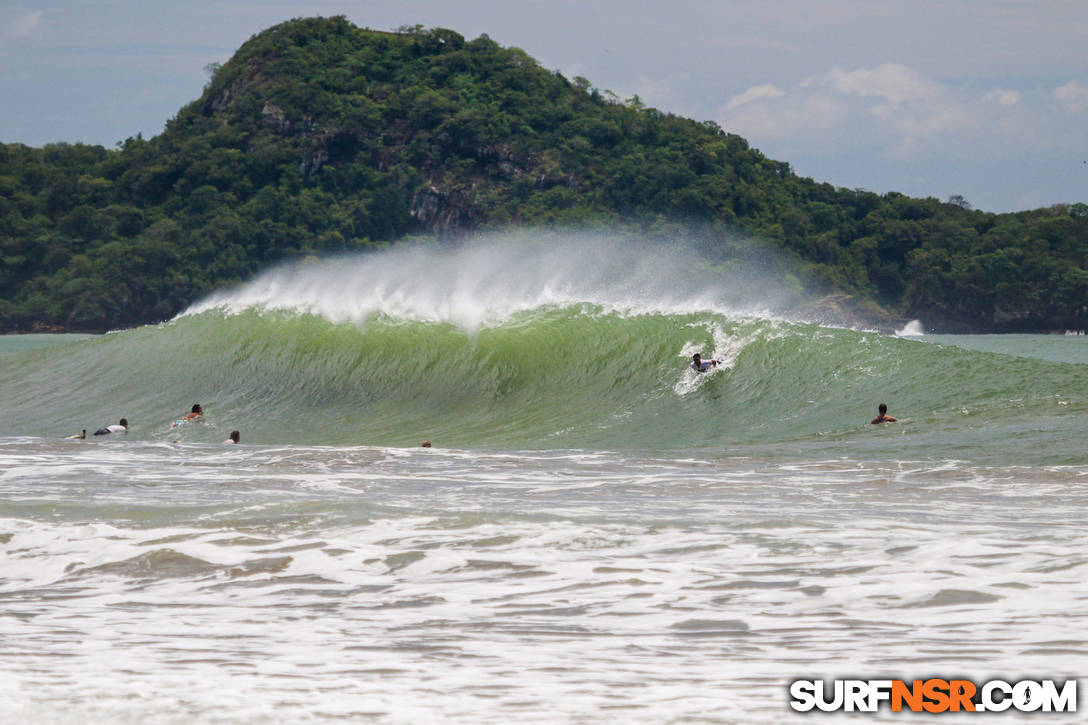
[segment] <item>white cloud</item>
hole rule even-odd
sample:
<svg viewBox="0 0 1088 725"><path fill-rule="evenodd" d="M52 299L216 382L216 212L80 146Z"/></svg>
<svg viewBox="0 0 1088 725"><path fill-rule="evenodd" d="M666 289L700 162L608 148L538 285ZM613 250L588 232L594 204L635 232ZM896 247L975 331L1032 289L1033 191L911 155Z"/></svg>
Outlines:
<svg viewBox="0 0 1088 725"><path fill-rule="evenodd" d="M770 143L783 146L788 157L790 149L817 146L827 149L841 150L846 144L841 130L849 125L850 109L841 99L825 95L779 92L752 96L743 103L733 103L738 96L719 109L715 116L724 130L743 136L757 145Z"/></svg>
<svg viewBox="0 0 1088 725"><path fill-rule="evenodd" d="M846 72L837 69L809 83L814 86L825 88L853 101L854 113L863 113L874 119L865 131L874 136L873 141L889 157L902 160L913 160L932 149L942 136L962 131L978 124L978 113L943 85L904 65L890 63Z"/></svg>
<svg viewBox="0 0 1088 725"><path fill-rule="evenodd" d="M731 99L718 110L719 123L728 130L747 136L756 144L779 143L788 148L818 148L827 153L835 153L850 149L865 149L886 157L909 159L925 153L940 136L978 126L980 113L941 84L910 68L897 64L884 64L876 67L845 71L837 69L808 78L793 87L784 90L772 84L756 86Z"/></svg>
<svg viewBox="0 0 1088 725"><path fill-rule="evenodd" d="M1071 81L1054 90L1054 98L1064 105L1067 110L1078 113L1088 109L1088 86L1077 81Z"/></svg>
<svg viewBox="0 0 1088 725"><path fill-rule="evenodd" d="M771 84L765 84L750 88L742 93L732 98L722 107L721 111L728 111L738 107L763 98L774 98L784 96L783 92L775 86Z"/></svg>
<svg viewBox="0 0 1088 725"><path fill-rule="evenodd" d="M779 159L801 154L827 157L843 153L901 161L944 158L969 159L1005 157L1016 149L1053 147L1056 139L1084 138L1084 133L1059 132L1059 102L1070 108L1088 109L1088 86L1070 82L1051 97L1035 90L1028 99L1020 90L997 88L982 92L975 87L952 86L901 64L885 64L873 67L848 70L837 69L814 75L792 86L760 85L731 98L718 109L715 120L726 130L740 134Z"/></svg>
<svg viewBox="0 0 1088 725"><path fill-rule="evenodd" d="M1020 93L1014 90L1000 89L994 89L985 94L982 98L983 102L988 103L995 103L1001 106L1013 106L1018 104L1021 99Z"/></svg>
<svg viewBox="0 0 1088 725"><path fill-rule="evenodd" d="M43 14L43 10L36 10L16 17L9 26L10 33L17 37L26 37L32 34L40 25Z"/></svg>
<svg viewBox="0 0 1088 725"><path fill-rule="evenodd" d="M865 98L876 97L896 105L932 100L943 95L942 87L919 73L900 64L886 64L870 69L861 69L849 72L834 70L827 75L824 82L842 94L852 94Z"/></svg>

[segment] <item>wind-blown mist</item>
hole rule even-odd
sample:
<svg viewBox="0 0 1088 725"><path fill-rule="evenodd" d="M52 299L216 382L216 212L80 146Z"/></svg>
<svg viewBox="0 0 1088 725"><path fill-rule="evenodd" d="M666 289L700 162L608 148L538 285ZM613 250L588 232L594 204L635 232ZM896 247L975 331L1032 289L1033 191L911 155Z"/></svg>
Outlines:
<svg viewBox="0 0 1088 725"><path fill-rule="evenodd" d="M182 314L190 315L217 308L234 313L245 309L286 310L314 313L331 321L361 324L373 316L429 322L449 322L468 332L478 331L481 325L498 323L516 312L587 303L618 311L712 311L738 315L769 316L780 312L797 297L785 280L792 281L768 249L761 273L712 265L685 243L661 244L582 233L521 232L483 237L457 247L423 243L406 245L381 252L291 264L274 270L241 287L211 295Z"/></svg>

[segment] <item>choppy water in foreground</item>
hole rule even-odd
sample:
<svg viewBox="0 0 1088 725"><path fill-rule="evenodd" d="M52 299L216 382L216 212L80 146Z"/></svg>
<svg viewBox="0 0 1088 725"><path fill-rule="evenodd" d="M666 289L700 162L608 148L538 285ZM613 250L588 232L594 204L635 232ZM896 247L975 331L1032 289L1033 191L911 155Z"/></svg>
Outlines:
<svg viewBox="0 0 1088 725"><path fill-rule="evenodd" d="M777 722L815 718L790 713L786 684L795 678L958 676L975 680L1088 677L1088 528L1083 510L1088 488L1088 339L1038 336L903 339L804 324L731 308L711 294L685 301L597 278L567 287L525 271L516 290L470 285L454 260L412 295L372 257L347 266L342 288L328 269L289 270L204 304L169 324L90 338L0 338L0 719L17 722L233 722L363 720L386 722ZM134 424L126 436L63 440L123 416ZM684 367L695 349L725 361L716 372L697 378ZM194 401L205 405L204 422L169 428ZM881 400L902 420L893 426L867 424ZM222 445L230 429L241 429L243 446ZM921 721L884 711L876 720Z"/></svg>

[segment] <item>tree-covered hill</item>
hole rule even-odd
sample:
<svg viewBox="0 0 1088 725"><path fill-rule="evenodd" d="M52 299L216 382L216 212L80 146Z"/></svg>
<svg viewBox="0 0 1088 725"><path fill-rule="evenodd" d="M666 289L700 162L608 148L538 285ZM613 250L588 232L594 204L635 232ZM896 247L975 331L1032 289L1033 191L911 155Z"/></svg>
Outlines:
<svg viewBox="0 0 1088 725"><path fill-rule="evenodd" d="M737 255L739 235L764 240L797 260L803 281L810 289L851 295L857 306L925 320L932 328L988 330L1088 327L1088 204L1073 204L1002 216L972 210L965 204L838 188L794 175L788 164L767 158L718 126L669 115L544 69L520 49L502 47L485 36L469 41L451 30L413 28L390 34L357 28L343 18L290 20L255 36L213 74L201 97L181 110L155 139L130 138L114 150L82 145L0 145L0 330L49 329L93 330L165 320L212 289L244 279L271 263L298 256L372 248L413 233L446 235L513 225L608 225L660 234L695 227L712 259Z"/></svg>

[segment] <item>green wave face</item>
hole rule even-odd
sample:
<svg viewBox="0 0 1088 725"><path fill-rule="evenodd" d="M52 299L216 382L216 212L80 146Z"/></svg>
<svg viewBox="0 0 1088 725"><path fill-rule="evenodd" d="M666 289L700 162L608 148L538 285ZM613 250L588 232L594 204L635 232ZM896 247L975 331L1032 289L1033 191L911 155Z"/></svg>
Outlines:
<svg viewBox="0 0 1088 725"><path fill-rule="evenodd" d="M937 457L1013 463L1078 463L1085 457L1081 435L1088 417L1086 366L985 352L785 320L731 308L726 293L675 281L676 269L651 264L649 275L634 280L619 269L598 267L579 283L570 283L585 257L551 269L537 257L503 259L505 274L480 269L478 257L459 271L465 252L423 259L427 272L379 255L287 269L204 303L172 322L1 357L0 392L8 411L0 428L5 435L62 436L129 418L132 438L218 443L239 428L244 443L414 446L427 439L444 448L701 450L728 455L808 455L911 460ZM718 369L698 377L687 366L693 351L724 361ZM867 423L882 401L901 422L880 427ZM194 402L204 405L204 421L171 429ZM405 267L401 281L389 269ZM680 288L689 299L665 293Z"/></svg>

